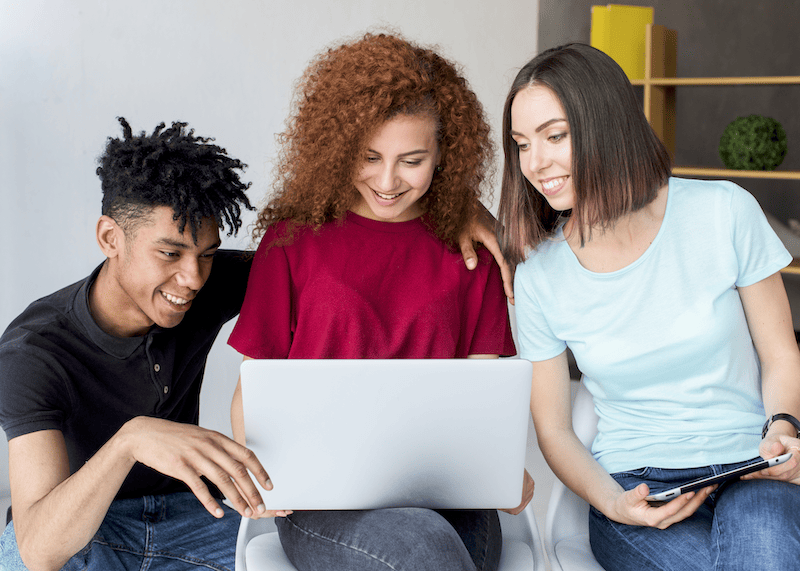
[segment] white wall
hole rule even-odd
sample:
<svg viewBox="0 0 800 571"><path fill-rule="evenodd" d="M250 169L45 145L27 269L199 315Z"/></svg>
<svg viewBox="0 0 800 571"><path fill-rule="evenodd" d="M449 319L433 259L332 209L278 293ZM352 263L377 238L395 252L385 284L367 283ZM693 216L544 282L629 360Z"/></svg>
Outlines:
<svg viewBox="0 0 800 571"><path fill-rule="evenodd" d="M103 260L94 240L94 224L99 214L101 195L94 162L107 137L121 134L115 116L126 116L135 131L151 131L159 121L186 120L200 135L216 137L218 143L250 166L245 178L254 182L249 195L256 204L263 199L274 149L274 134L280 131L287 112L292 85L313 55L332 43L374 27L390 25L412 39L427 44L437 44L444 55L460 63L491 117L496 139L503 99L516 70L534 54L537 44L538 0L406 0L401 2L377 0L219 0L137 0L133 2L93 0L0 0L0 210L0 330L30 302L83 277ZM201 422L229 434L227 409L240 360L224 342L229 326L212 352L207 372ZM0 496L8 491L5 439L0 438ZM250 243L245 232L225 245L242 246Z"/></svg>

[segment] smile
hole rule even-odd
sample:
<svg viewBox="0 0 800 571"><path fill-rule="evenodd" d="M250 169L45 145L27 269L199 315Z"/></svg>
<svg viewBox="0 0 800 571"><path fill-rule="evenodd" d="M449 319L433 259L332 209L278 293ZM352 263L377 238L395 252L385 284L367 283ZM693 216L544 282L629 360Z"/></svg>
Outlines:
<svg viewBox="0 0 800 571"><path fill-rule="evenodd" d="M394 194L387 194L381 193L373 189L372 189L375 194L380 198L386 200L392 200L400 196L405 193L405 191L400 193Z"/></svg>
<svg viewBox="0 0 800 571"><path fill-rule="evenodd" d="M543 189L547 191L552 190L565 182L567 178L565 175L564 177L560 177L546 181L541 183Z"/></svg>
<svg viewBox="0 0 800 571"><path fill-rule="evenodd" d="M190 300L169 294L162 291L161 294L167 301L174 305L182 306L187 304Z"/></svg>

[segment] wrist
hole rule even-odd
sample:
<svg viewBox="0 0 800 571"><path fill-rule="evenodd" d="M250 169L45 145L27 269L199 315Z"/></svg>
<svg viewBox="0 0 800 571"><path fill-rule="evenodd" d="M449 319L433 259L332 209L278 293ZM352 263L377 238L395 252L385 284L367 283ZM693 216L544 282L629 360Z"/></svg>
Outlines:
<svg viewBox="0 0 800 571"><path fill-rule="evenodd" d="M769 417L765 423L762 430L762 440L771 431L788 435L795 438L800 438L800 422L792 415L785 413L778 413Z"/></svg>

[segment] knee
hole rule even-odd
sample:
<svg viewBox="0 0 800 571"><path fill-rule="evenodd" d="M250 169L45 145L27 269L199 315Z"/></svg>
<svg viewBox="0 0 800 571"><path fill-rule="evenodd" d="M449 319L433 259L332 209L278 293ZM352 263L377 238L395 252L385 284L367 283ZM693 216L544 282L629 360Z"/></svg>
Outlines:
<svg viewBox="0 0 800 571"><path fill-rule="evenodd" d="M281 541L287 554L298 569L308 568L386 570L474 571L475 567L467 550L455 529L440 515L432 510L409 508L344 513L326 512L314 514L294 514L279 526Z"/></svg>

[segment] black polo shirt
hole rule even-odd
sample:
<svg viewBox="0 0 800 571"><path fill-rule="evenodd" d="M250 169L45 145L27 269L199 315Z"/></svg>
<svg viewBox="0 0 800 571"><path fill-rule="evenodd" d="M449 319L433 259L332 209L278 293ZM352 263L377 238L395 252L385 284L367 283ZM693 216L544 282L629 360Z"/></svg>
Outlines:
<svg viewBox="0 0 800 571"><path fill-rule="evenodd" d="M239 313L243 299L250 266L250 259L241 252L217 251L209 278L179 325L168 330L154 326L145 336L129 338L113 337L102 331L90 315L88 301L89 289L99 273L100 266L87 278L33 303L11 324L0 339L0 422L9 440L28 433L50 429L61 430L66 441L71 473L76 471L132 417L148 416L197 425L199 413L199 395L208 353L222 325ZM128 476L116 498L124 498L187 491L184 484L137 463Z"/></svg>

